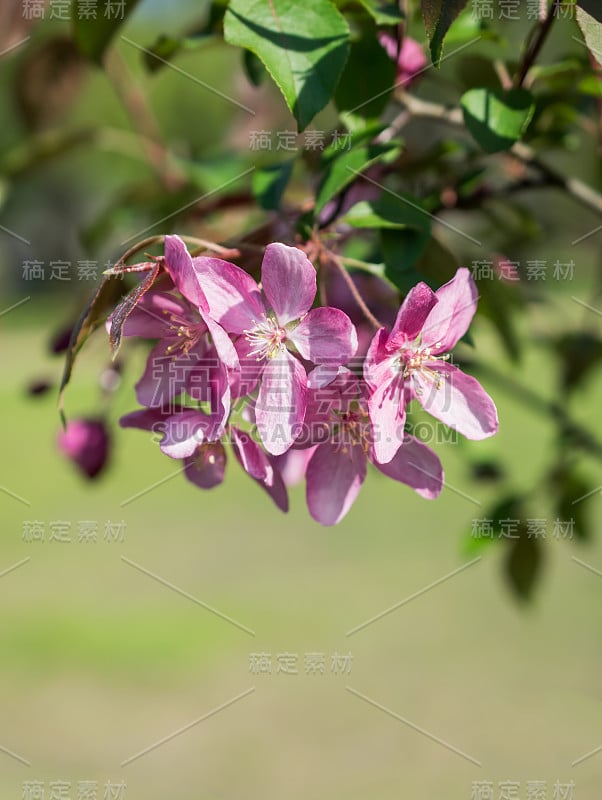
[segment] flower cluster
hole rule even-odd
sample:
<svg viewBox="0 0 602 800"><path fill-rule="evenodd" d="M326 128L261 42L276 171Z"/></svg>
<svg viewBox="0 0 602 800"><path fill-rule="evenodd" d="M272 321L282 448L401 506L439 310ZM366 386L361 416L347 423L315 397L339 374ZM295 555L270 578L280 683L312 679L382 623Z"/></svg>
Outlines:
<svg viewBox="0 0 602 800"><path fill-rule="evenodd" d="M192 257L179 236L165 237L164 269L124 320L120 335L157 339L135 391L142 408L121 418L121 425L160 433L160 449L170 458L183 460L185 477L201 488L209 489L223 482L229 444L237 461L284 512L288 509L287 486L305 477L308 509L315 520L328 526L341 520L353 503L366 476L368 461L384 474L409 486L425 498L436 498L443 486L443 471L437 454L405 431L406 405L416 398L428 412L469 438L480 440L497 432L496 406L479 384L447 361L447 353L465 333L476 310L476 289L469 271L461 268L450 282L435 292L421 282L408 294L390 331L383 327L374 335L362 364L352 363L358 347L356 327L342 309L328 306L313 307L317 290L316 271L302 249L275 242L266 248L262 264L260 284L238 266L217 257ZM116 313L108 322L109 332L116 321Z"/></svg>

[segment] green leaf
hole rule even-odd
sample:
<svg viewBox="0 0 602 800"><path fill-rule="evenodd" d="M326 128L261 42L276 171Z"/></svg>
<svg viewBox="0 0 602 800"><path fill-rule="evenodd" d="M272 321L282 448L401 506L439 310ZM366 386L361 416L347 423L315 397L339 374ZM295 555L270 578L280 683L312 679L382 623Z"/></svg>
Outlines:
<svg viewBox="0 0 602 800"><path fill-rule="evenodd" d="M351 44L348 60L335 93L335 102L339 111L365 118L378 118L387 106L396 77L396 67L379 42L374 32L363 36Z"/></svg>
<svg viewBox="0 0 602 800"><path fill-rule="evenodd" d="M298 124L299 130L304 130L313 118L331 99L346 61L348 52L349 28L344 18L329 0L306 0L302 4L291 0L231 0L224 19L224 36L228 43L250 50L259 57L280 89Z"/></svg>
<svg viewBox="0 0 602 800"><path fill-rule="evenodd" d="M450 280L455 274L460 264L454 253L450 250L435 237L431 235L427 247L414 266L418 276L417 280L422 280L435 290ZM468 331L461 340L465 341L471 337Z"/></svg>
<svg viewBox="0 0 602 800"><path fill-rule="evenodd" d="M586 541L591 538L592 528L588 500L593 498L596 493L596 486L589 480L585 478L577 467L563 463L550 473L550 490L558 520L567 526L567 535L573 536L582 541Z"/></svg>
<svg viewBox="0 0 602 800"><path fill-rule="evenodd" d="M463 9L466 4L467 0L421 0L422 12L427 33L429 38L431 57L434 65L439 67L441 56L443 41L449 29L453 22Z"/></svg>
<svg viewBox="0 0 602 800"><path fill-rule="evenodd" d="M427 249L429 242L429 233L413 228L397 231L382 229L381 234L381 246L385 267L385 275L389 281L395 285L404 295L423 278L415 268L415 265Z"/></svg>
<svg viewBox="0 0 602 800"><path fill-rule="evenodd" d="M430 218L427 213L422 211L419 200L410 195L400 193L395 196L386 194L376 201L363 201L354 205L340 221L358 228L401 229L414 229L430 233L431 225Z"/></svg>
<svg viewBox="0 0 602 800"><path fill-rule="evenodd" d="M253 192L260 206L267 210L275 210L279 208L281 199L293 170L294 161L292 159L281 163L258 169L254 172L252 182Z"/></svg>
<svg viewBox="0 0 602 800"><path fill-rule="evenodd" d="M97 63L102 65L102 58L105 50L118 29L132 12L136 6L139 0L125 0L120 4L114 4L115 11L112 16L106 17L104 9L97 9L96 18L84 18L81 14L79 7L79 0L72 0L71 15L74 39L80 51L86 56Z"/></svg>
<svg viewBox="0 0 602 800"><path fill-rule="evenodd" d="M66 424L63 407L65 390L70 381L75 361L79 352L91 334L104 323L115 304L127 292L125 282L112 276L105 276L95 290L93 295L81 314L72 331L66 354L65 363L58 394L58 408L63 424Z"/></svg>
<svg viewBox="0 0 602 800"><path fill-rule="evenodd" d="M522 496L515 494L510 494L503 497L480 518L473 518L471 529L464 543L463 552L468 555L473 555L480 552L494 543L500 543L509 532L505 525L510 520L521 520L525 513Z"/></svg>
<svg viewBox="0 0 602 800"><path fill-rule="evenodd" d="M162 34L150 48L144 52L144 61L147 68L150 72L155 72L181 52L197 51L216 39L216 35L210 33L202 35L177 38Z"/></svg>
<svg viewBox="0 0 602 800"><path fill-rule="evenodd" d="M386 0L358 0L373 18L377 25L396 25L403 21L404 18L397 3Z"/></svg>
<svg viewBox="0 0 602 800"><path fill-rule="evenodd" d="M485 39L492 42L496 42L501 40L501 36L492 29L485 27L486 23L479 14L474 12L474 3L470 3L472 7L467 8L458 15L445 35L445 45L457 47L464 43L477 38Z"/></svg>
<svg viewBox="0 0 602 800"><path fill-rule="evenodd" d="M259 58L251 50L243 50L243 67L246 75L249 81L253 86L258 87L262 84L266 73L265 67Z"/></svg>
<svg viewBox="0 0 602 800"><path fill-rule="evenodd" d="M511 548L505 564L505 571L511 587L519 600L526 601L530 599L541 571L543 554L540 540L529 535L522 525L517 539L510 540Z"/></svg>
<svg viewBox="0 0 602 800"><path fill-rule="evenodd" d="M224 16L228 0L214 0L210 6L207 18L203 25L191 32L187 36L175 37L164 34L160 35L153 46L144 55L144 60L149 71L154 72L158 70L178 54L183 51L192 51L200 49L221 37Z"/></svg>
<svg viewBox="0 0 602 800"><path fill-rule="evenodd" d="M474 138L486 152L493 153L508 149L519 139L530 123L535 107L531 93L524 89L515 89L507 91L476 88L465 93L462 97L461 102L465 124Z"/></svg>
<svg viewBox="0 0 602 800"><path fill-rule="evenodd" d="M499 78L492 60L486 56L468 53L458 59L457 66L458 79L465 90L476 88L486 88L494 90L499 87Z"/></svg>
<svg viewBox="0 0 602 800"><path fill-rule="evenodd" d="M593 74L582 78L577 85L577 90L579 93L595 97L602 97L602 80Z"/></svg>
<svg viewBox="0 0 602 800"><path fill-rule="evenodd" d="M422 208L418 199L410 195L400 193L395 195L385 194L377 201L358 203L340 220L356 228L381 229L381 246L384 262L384 276L404 294L421 278L413 267L427 249L431 235L431 221L429 215Z"/></svg>
<svg viewBox="0 0 602 800"><path fill-rule="evenodd" d="M594 334L586 331L565 332L551 343L559 362L558 364L561 375L561 385L565 392L570 393L581 386L585 380L598 370L602 361L602 340Z"/></svg>
<svg viewBox="0 0 602 800"><path fill-rule="evenodd" d="M324 174L317 193L315 212L317 215L330 200L350 183L359 179L359 173L364 172L369 166L380 161L394 160L400 153L400 142L375 143L366 139L374 138L374 131L368 131L356 138L350 150L337 150L330 147L325 151L322 163Z"/></svg>
<svg viewBox="0 0 602 800"><path fill-rule="evenodd" d="M582 8L577 8L577 21L581 30L587 46L589 50L596 58L599 63L602 63L602 9L599 4L599 0L594 0L594 2L587 2L580 0L579 4Z"/></svg>
<svg viewBox="0 0 602 800"><path fill-rule="evenodd" d="M248 160L241 154L234 152L227 152L204 160L192 161L185 159L179 159L178 164L186 173L192 184L205 192L214 192L221 186L225 188L234 187L238 184L237 177L242 179L253 170L248 167Z"/></svg>

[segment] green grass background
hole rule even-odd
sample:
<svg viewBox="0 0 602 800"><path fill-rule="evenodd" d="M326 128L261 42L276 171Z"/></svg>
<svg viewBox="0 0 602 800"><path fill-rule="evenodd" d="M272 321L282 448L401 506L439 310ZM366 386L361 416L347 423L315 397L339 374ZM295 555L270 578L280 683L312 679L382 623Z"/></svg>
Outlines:
<svg viewBox="0 0 602 800"><path fill-rule="evenodd" d="M0 796L19 797L24 780L127 780L127 797L153 798L391 796L470 798L473 780L535 781L575 781L579 799L597 797L601 761L597 755L573 769L571 763L600 744L600 578L573 562L574 555L600 567L602 548L599 538L587 547L547 538L543 579L531 605L522 608L509 593L502 577L505 541L485 549L480 562L349 638L345 632L471 560L465 550L472 517L484 516L497 491L472 482L456 445L439 447L449 483L483 503L482 510L448 489L437 503L424 501L405 488L372 473L353 510L340 526L326 530L309 520L301 488L292 492L292 513L282 516L231 459L225 486L206 494L176 476L125 506L120 503L171 474L174 467L143 432L123 431L118 436L113 468L99 484L85 484L59 456L53 443L58 424L53 398L25 399L22 387L33 374L53 374L44 353L47 315L35 316L34 301L4 318L0 355L7 380L2 383L2 486L24 498L29 507L2 493L3 538L0 571L29 556L30 562L0 579L0 744L32 762L29 768L1 754ZM545 461L552 443L552 428L499 392L500 435L482 446L501 457L517 488L528 483ZM126 521L123 543L25 543L22 537L24 520L69 520ZM106 346L102 332L90 344L67 400L70 413L82 412L95 392L95 371ZM251 653L298 653L299 675L255 675L248 671ZM350 675L305 675L304 652L352 652ZM254 638L127 565L124 556L253 630ZM254 693L123 768L123 761L252 687ZM346 685L483 763L480 768L348 692ZM483 322L474 329L478 350L505 366L492 333ZM540 356L525 366L535 385L552 388L550 364ZM584 418L594 416L600 380L580 405ZM122 411L133 407L132 391L124 386L116 403ZM588 500L597 530L602 516L599 496Z"/></svg>

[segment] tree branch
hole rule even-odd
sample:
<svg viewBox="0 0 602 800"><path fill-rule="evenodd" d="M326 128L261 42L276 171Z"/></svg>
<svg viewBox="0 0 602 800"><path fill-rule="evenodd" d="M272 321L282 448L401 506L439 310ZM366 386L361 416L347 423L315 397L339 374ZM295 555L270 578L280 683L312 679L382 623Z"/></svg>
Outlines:
<svg viewBox="0 0 602 800"><path fill-rule="evenodd" d="M508 152L523 163L537 170L546 177L549 183L562 189L575 199L598 215L602 215L602 194L579 179L567 176L542 161L537 153L529 146L522 142L516 142ZM408 94L401 93L400 100L404 107L400 113L378 137L379 141L388 141L396 136L400 125L406 122L408 112L414 117L420 117L434 119L458 127L465 128L461 108L450 108L429 101L425 101Z"/></svg>
<svg viewBox="0 0 602 800"><path fill-rule="evenodd" d="M544 44L550 31L558 10L561 4L561 0L555 0L549 8L546 15L537 22L535 27L527 39L528 44L525 50L521 63L520 68L514 77L513 84L514 88L520 88L523 84L530 69L536 61L540 51Z"/></svg>

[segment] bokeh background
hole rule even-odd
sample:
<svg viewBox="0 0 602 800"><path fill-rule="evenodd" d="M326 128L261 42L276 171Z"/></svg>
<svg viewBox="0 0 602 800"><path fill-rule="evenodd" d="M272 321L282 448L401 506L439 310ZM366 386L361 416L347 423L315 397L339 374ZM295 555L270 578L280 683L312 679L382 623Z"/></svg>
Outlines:
<svg viewBox="0 0 602 800"><path fill-rule="evenodd" d="M474 782L490 781L494 797L502 797L504 780L521 784L510 797L566 798L554 784L571 785L578 800L599 798L602 767L601 621L602 513L599 460L582 450L578 465L588 497L571 496L565 509L588 523L571 536L553 535L559 498L545 485L530 498L528 518L546 519L547 537L538 541L537 580L527 575L524 597L508 577L512 543L504 537L478 542L471 531L502 500L532 490L557 456L558 424L516 389L516 382L556 403L599 438L602 374L594 368L568 393L560 391L563 365L548 343L554 336L586 330L599 337L600 304L596 299L601 234L572 245L600 221L553 189L525 194L520 203L538 221L518 235L506 219L480 220L480 238L512 260L574 261L574 278L516 287L524 302L511 330L524 347L517 362L492 319L479 315L471 332L479 361L495 370L481 377L499 407L500 434L486 443L438 443L448 484L440 500L430 503L373 472L348 518L331 530L316 525L305 510L302 486L291 490L291 513L282 516L231 458L225 485L205 494L186 482L143 432L115 430L111 467L98 482L86 482L57 450L56 387L63 363L49 351L54 334L71 324L96 282L78 278L77 262L115 260L131 237L176 231L222 240L263 220L262 214L234 201L216 210L195 202L269 155L250 151L249 131L294 129L274 87L252 88L240 69L240 52L221 43L179 55L175 62L188 76L168 68L149 74L136 47L119 41L113 77L85 65L56 38L68 34L69 24L47 18L27 28L20 3L6 3L3 50L28 36L32 38L0 59L0 259L3 293L0 315L2 379L0 503L3 522L0 562L0 792L4 798L40 797L27 782L41 783L47 797L80 797L80 781L96 782L98 798L261 798L346 797L479 798ZM143 1L122 33L145 47L162 33L175 35L198 22L200 3ZM67 416L98 411L99 376L109 363L107 340L100 331L88 344L67 397ZM144 350L132 348L107 414L112 423L136 405L132 385L143 364ZM598 153L576 129L573 150L554 162L593 183L599 182ZM444 101L463 71L450 60L445 73L426 75L420 93ZM417 121L407 131L408 149L415 153L444 134ZM507 24L503 41L475 44L507 53L525 33L521 25ZM445 230L437 232L467 264L479 257ZM253 119L190 76L258 110ZM548 60L580 46L559 36L551 39ZM69 281L50 280L50 261L68 262ZM278 653L296 656L297 675L278 672ZM153 163L143 142L156 136L155 125L164 146ZM84 521L97 525L96 543L77 540ZM25 261L44 264L45 278L26 278ZM307 669L306 653L325 658L323 675ZM271 657L272 673L257 672L260 654ZM333 655L346 656L344 675L333 670ZM54 389L33 396L31 383L48 382ZM290 191L300 199L308 189L302 176ZM332 110L325 110L314 127L332 126ZM229 186L234 194L249 194L245 179ZM349 635L359 625L393 607L391 612ZM45 539L30 541L35 522ZM178 185L178 170L184 162L187 179ZM67 541L51 540L58 527Z"/></svg>

